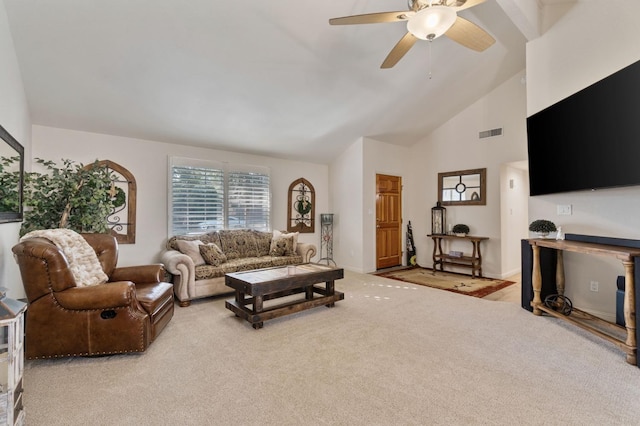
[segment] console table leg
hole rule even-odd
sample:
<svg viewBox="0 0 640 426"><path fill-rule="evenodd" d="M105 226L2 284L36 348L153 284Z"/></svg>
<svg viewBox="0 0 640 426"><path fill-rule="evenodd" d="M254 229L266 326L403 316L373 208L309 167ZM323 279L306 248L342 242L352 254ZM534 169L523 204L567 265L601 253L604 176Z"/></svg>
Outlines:
<svg viewBox="0 0 640 426"><path fill-rule="evenodd" d="M432 256L433 265L432 268L432 273L434 276L437 268L437 257L436 259L438 243L437 238L433 237L432 238L434 244Z"/></svg>
<svg viewBox="0 0 640 426"><path fill-rule="evenodd" d="M478 275L481 279L483 277L482 270L482 258L480 245L480 241L473 241L473 256L476 260ZM474 269L471 271L475 271L475 267ZM473 273L472 276L473 278Z"/></svg>
<svg viewBox="0 0 640 426"><path fill-rule="evenodd" d="M541 298L541 293L542 281L540 265L540 250L538 246L532 245L533 255L532 282L533 291L534 295L531 304L533 308L533 314L538 316L542 315L542 311L537 307L542 303Z"/></svg>
<svg viewBox="0 0 640 426"><path fill-rule="evenodd" d="M626 345L632 349L634 353L627 353L626 360L629 364L636 365L637 361L637 357L636 326L635 297L634 266L634 261L624 261L625 275L624 313L625 325L627 332Z"/></svg>
<svg viewBox="0 0 640 426"><path fill-rule="evenodd" d="M565 287L564 262L563 264L563 250L557 250L556 274L556 290L559 295L564 295Z"/></svg>

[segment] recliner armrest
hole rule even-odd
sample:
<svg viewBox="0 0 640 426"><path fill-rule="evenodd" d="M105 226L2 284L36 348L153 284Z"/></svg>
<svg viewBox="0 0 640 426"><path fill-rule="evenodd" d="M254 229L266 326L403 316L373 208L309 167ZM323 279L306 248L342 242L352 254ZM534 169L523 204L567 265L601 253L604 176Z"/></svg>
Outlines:
<svg viewBox="0 0 640 426"><path fill-rule="evenodd" d="M149 265L119 267L115 268L109 280L114 282L118 281L132 281L135 283L143 283L160 282L164 281L164 265L160 264L153 264Z"/></svg>
<svg viewBox="0 0 640 426"><path fill-rule="evenodd" d="M75 287L62 291L53 293L59 305L63 308L71 310L92 310L111 309L130 306L135 300L135 285L129 281L120 281L84 287Z"/></svg>

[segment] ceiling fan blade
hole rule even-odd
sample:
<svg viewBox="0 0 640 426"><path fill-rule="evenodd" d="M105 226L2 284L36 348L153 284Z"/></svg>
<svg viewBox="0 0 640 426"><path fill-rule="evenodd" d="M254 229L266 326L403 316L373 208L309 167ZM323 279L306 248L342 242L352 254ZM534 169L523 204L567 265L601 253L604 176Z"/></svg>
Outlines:
<svg viewBox="0 0 640 426"><path fill-rule="evenodd" d="M466 47L479 52L483 51L495 43L495 39L483 29L471 22L458 16L454 24L444 35Z"/></svg>
<svg viewBox="0 0 640 426"><path fill-rule="evenodd" d="M458 12L467 9L485 2L487 0L466 0L466 2L465 3L461 5L456 7L455 5L453 6L457 13ZM459 0L458 3L460 2Z"/></svg>
<svg viewBox="0 0 640 426"><path fill-rule="evenodd" d="M384 12L349 16L329 19L329 23L332 25L345 25L358 24L381 23L403 21L408 19L407 15L411 11L397 11L395 12Z"/></svg>
<svg viewBox="0 0 640 426"><path fill-rule="evenodd" d="M383 69L391 68L411 49L418 39L414 35L409 32L407 32L394 47L388 55L380 67Z"/></svg>

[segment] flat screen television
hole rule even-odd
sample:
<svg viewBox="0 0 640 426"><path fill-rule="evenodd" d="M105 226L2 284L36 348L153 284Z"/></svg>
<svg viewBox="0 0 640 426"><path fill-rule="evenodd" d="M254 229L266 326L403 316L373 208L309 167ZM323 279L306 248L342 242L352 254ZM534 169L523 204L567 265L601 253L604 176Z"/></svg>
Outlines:
<svg viewBox="0 0 640 426"><path fill-rule="evenodd" d="M530 196L622 186L640 185L640 61L629 66L527 118Z"/></svg>

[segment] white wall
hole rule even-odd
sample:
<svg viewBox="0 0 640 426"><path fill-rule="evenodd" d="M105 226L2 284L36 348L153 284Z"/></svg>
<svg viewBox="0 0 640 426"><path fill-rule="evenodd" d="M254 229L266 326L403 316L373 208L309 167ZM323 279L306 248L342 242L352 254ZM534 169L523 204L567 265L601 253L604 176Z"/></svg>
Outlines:
<svg viewBox="0 0 640 426"><path fill-rule="evenodd" d="M31 140L30 121L28 107L19 68L7 19L4 3L0 2L0 124L19 142L25 147L25 154L27 158L30 154ZM18 235L21 223L2 223L0 227L0 286L6 287L8 296L15 299L24 297L24 293L18 267L13 258L11 249L18 241ZM24 167L29 167L26 163Z"/></svg>
<svg viewBox="0 0 640 426"><path fill-rule="evenodd" d="M359 139L346 148L341 155L334 160L329 167L331 202L331 208L327 213L334 213L334 230L333 257L336 263L345 269L364 273L363 254L363 216L364 212L363 197L363 140Z"/></svg>
<svg viewBox="0 0 640 426"><path fill-rule="evenodd" d="M319 225L319 213L327 211L329 206L328 166L210 149L190 147L123 137L46 127L35 125L33 129L33 157L52 160L58 163L62 159L68 159L85 164L98 160L111 160L128 169L135 177L137 184L137 205L136 244L120 244L119 265L124 266L157 262L168 236L168 160L170 156L205 159L270 167L271 172L272 204L272 229L286 229L288 194L289 184L302 176L313 185L316 192L316 220ZM300 241L313 243L320 249L320 225L313 234L300 234Z"/></svg>
<svg viewBox="0 0 640 426"><path fill-rule="evenodd" d="M512 265L502 265L501 204L500 174L503 163L527 160L526 141L526 90L523 82L524 72L520 72L478 101L471 105L411 148L407 164L409 177L405 195L407 199L407 217L412 218L418 265L432 267L433 241L425 235L431 232L430 211L437 201L437 174L441 172L481 168L487 168L487 204L483 206L447 206L447 224L465 223L470 226L472 234L491 238L482 245L483 271L486 276L502 278L511 272ZM479 139L479 131L503 127L503 136ZM448 249L461 250L469 254L472 244L463 242L454 242ZM515 237L515 244L519 244L519 238ZM458 272L470 272L463 269Z"/></svg>
<svg viewBox="0 0 640 426"><path fill-rule="evenodd" d="M502 271L502 275L506 277L519 273L521 269L521 253L520 240L529 238L528 223L528 205L529 191L528 166L526 161L502 164L500 181L501 195L501 203Z"/></svg>
<svg viewBox="0 0 640 426"><path fill-rule="evenodd" d="M531 115L588 86L640 59L638 47L640 32L636 17L640 16L640 3L636 0L616 0L604 7L602 1L582 0L574 3L549 6L545 9L545 34L527 44L527 115ZM563 227L563 232L636 239L640 239L640 187L600 190L593 192L578 192L532 197L529 203L529 216L532 220L540 218L550 219ZM604 262L592 256L583 260L580 255L568 253L565 258L567 279L566 293L576 306L611 320L615 314L615 279L623 270L619 262ZM572 204L573 216L556 216L556 204ZM592 280L600 282L600 291L596 293L589 291L589 285Z"/></svg>
<svg viewBox="0 0 640 426"><path fill-rule="evenodd" d="M369 138L362 138L352 144L337 158L330 164L330 182L332 197L332 207L336 221L334 228L334 258L338 265L346 269L364 273L376 271L376 191L375 184L376 174L386 174L402 177L404 186L407 170L408 148L389 144ZM403 205L404 226L411 218L405 214ZM405 191L403 191L403 204L405 204L404 197Z"/></svg>

